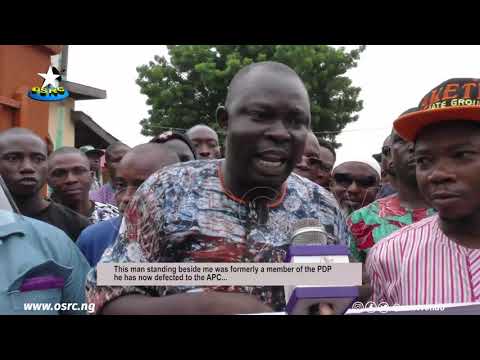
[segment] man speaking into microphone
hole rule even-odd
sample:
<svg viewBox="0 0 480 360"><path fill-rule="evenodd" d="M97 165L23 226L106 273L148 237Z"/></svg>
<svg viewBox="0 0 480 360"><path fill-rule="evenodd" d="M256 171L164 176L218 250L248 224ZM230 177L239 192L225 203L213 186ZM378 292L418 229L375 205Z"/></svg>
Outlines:
<svg viewBox="0 0 480 360"><path fill-rule="evenodd" d="M151 176L137 191L125 212L123 230L114 244L105 253L101 262L125 263L134 262L285 262L295 224L302 219L318 219L331 237L339 244L347 244L349 235L343 215L331 194L311 181L292 173L295 166L301 159L311 121L309 96L303 82L293 70L284 64L273 62L259 62L245 67L238 72L230 83L225 106L218 109L216 118L226 130L228 147L224 159L182 163L162 170ZM285 311L284 287L253 286L217 287L112 287L96 285L96 270L92 269L87 280L87 293L89 301L95 303L97 313L110 314L234 314Z"/></svg>

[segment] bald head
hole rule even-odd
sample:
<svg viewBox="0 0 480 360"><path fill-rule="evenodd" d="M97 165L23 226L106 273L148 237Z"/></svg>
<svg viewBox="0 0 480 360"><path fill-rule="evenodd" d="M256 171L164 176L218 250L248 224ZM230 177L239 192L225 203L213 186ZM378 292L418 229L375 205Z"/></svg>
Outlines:
<svg viewBox="0 0 480 360"><path fill-rule="evenodd" d="M90 171L90 163L88 158L85 154L85 153L78 149L73 147L63 147L56 150L50 155L48 159L49 166L51 169L54 165L57 158L66 155L78 156L84 164Z"/></svg>
<svg viewBox="0 0 480 360"><path fill-rule="evenodd" d="M42 148L44 148L46 155L47 153L47 145L45 141L38 135L32 131L28 129L15 127L16 128L11 128L4 131L0 132L0 148L7 146L13 142L16 142L18 138L28 138L32 139L40 144Z"/></svg>
<svg viewBox="0 0 480 360"><path fill-rule="evenodd" d="M269 61L253 63L245 67L238 71L228 86L228 90L225 105L228 110L232 102L236 97L237 90L243 88L245 83L248 82L249 77L254 75L259 72L268 72L278 74L285 76L290 76L297 79L302 85L306 93L306 89L302 81L298 75L293 69L286 65L281 63Z"/></svg>
<svg viewBox="0 0 480 360"><path fill-rule="evenodd" d="M117 142L108 146L105 151L106 157L111 157L113 153L114 153L120 150L124 150L126 151L130 150L130 147L127 145L121 142Z"/></svg>
<svg viewBox="0 0 480 360"><path fill-rule="evenodd" d="M304 151L307 135L311 122L311 114L308 93L301 79L292 69L283 64L271 62L260 62L248 66L240 70L231 81L226 101L226 107L217 107L217 120L226 131L226 141L228 145L225 154L225 178L230 178L229 189L236 188L237 195L251 193L251 189L266 188L280 190L283 184L301 158ZM273 149L277 156L269 156Z"/></svg>
<svg viewBox="0 0 480 360"><path fill-rule="evenodd" d="M330 180L330 174L335 161L335 155L330 149L331 145L327 145L321 146L318 139L312 131L308 132L308 133L303 155L300 162L296 165L294 172L326 188L328 188ZM326 144L325 140L322 144Z"/></svg>
<svg viewBox="0 0 480 360"><path fill-rule="evenodd" d="M203 124L199 124L194 126L187 131L186 134L189 138L191 141L192 136L196 137L194 136L201 132L207 133L217 140L218 142L218 134L212 128L208 126Z"/></svg>
<svg viewBox="0 0 480 360"><path fill-rule="evenodd" d="M130 147L125 144L120 142L116 142L107 147L105 154L105 160L107 169L109 173L110 179L114 179L116 175L117 168L124 155L130 150Z"/></svg>
<svg viewBox="0 0 480 360"><path fill-rule="evenodd" d="M113 186L116 191L116 201L119 207L120 211L124 210L130 201L137 188L152 174L166 166L180 162L178 155L165 144L151 143L138 145L126 153L121 161L117 170L117 175L113 180Z"/></svg>
<svg viewBox="0 0 480 360"><path fill-rule="evenodd" d="M197 158L207 160L212 159L216 159L220 157L220 150L218 136L216 132L213 129L206 125L201 124L195 126L188 130L186 134L194 146L197 154Z"/></svg>
<svg viewBox="0 0 480 360"><path fill-rule="evenodd" d="M141 171L150 174L163 167L179 162L179 156L165 144L151 143L142 144L135 147L126 153L120 162L120 166L122 169L129 167L137 171L141 169Z"/></svg>

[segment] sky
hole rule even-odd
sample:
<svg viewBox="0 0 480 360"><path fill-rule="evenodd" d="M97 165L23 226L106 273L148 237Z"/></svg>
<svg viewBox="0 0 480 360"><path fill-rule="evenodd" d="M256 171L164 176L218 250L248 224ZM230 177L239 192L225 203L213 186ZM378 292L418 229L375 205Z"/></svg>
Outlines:
<svg viewBox="0 0 480 360"><path fill-rule="evenodd" d="M338 161L355 160L367 157L379 152L385 138L390 132L393 121L404 111L417 105L425 94L447 79L461 77L480 78L478 62L480 55L480 45L459 46L419 45L367 45L366 49L361 55L357 67L348 71L346 75L350 77L354 86L361 87L359 99L363 100L363 109L358 113L359 120L346 126L337 139L343 146L337 150ZM107 131L131 147L151 139L141 135L140 120L148 116L149 106L146 105L146 96L141 94L139 86L135 82L137 76L136 67L154 60L154 55L167 56L167 47L159 45L70 45L69 51L67 80L107 90L107 99L76 101L75 110L83 111ZM353 46L346 46L347 50Z"/></svg>
<svg viewBox="0 0 480 360"><path fill-rule="evenodd" d="M167 56L167 50L165 46L159 45L69 45L67 80L102 89L107 91L107 99L75 101L75 110L83 111L108 132L126 144L134 146L147 141L152 137L146 137L140 134L141 128L140 121L148 116L149 107L146 103L147 97L140 93L140 88L135 82L138 75L135 68L154 60L154 55Z"/></svg>

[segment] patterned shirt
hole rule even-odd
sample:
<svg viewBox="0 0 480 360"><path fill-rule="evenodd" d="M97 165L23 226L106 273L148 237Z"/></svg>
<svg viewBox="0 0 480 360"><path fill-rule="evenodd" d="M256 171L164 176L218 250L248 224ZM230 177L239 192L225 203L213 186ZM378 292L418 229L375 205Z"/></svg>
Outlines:
<svg viewBox="0 0 480 360"><path fill-rule="evenodd" d="M116 206L115 193L111 183L109 182L95 190L91 189L89 196L90 200L106 204L110 204Z"/></svg>
<svg viewBox="0 0 480 360"><path fill-rule="evenodd" d="M119 216L119 211L117 207L109 204L105 204L98 202L94 202L94 208L92 212L88 218L91 223L94 224L99 223L97 222L103 221Z"/></svg>
<svg viewBox="0 0 480 360"><path fill-rule="evenodd" d="M360 262L364 262L369 250L373 245L399 229L435 214L435 210L431 208L429 209L407 209L401 206L398 194L394 194L375 201L365 207L353 212L347 220L347 224L352 235L352 240L350 244L350 249L353 257Z"/></svg>
<svg viewBox="0 0 480 360"><path fill-rule="evenodd" d="M225 190L221 168L222 160L188 162L167 167L148 178L137 191L125 212L120 234L115 243L105 251L100 262L284 262L292 233L292 228L298 220L308 218L319 219L329 233L337 239L337 243L347 244L349 236L345 220L332 195L323 188L295 174L290 175L276 200L269 204L268 221L263 225L257 224L247 204ZM280 312L285 306L283 287L213 287L200 289L191 287L96 287L96 269L92 270L87 281L88 301L96 303L96 311L100 311L105 303L125 294L138 293L153 296L162 296L191 291L233 291L251 294Z"/></svg>
<svg viewBox="0 0 480 360"><path fill-rule="evenodd" d="M372 299L377 304L384 301L391 305L413 305L476 302L480 302L480 249L471 249L464 247L449 239L440 229L438 214L404 228L374 246L371 250L366 262L367 272L370 277L373 292Z"/></svg>

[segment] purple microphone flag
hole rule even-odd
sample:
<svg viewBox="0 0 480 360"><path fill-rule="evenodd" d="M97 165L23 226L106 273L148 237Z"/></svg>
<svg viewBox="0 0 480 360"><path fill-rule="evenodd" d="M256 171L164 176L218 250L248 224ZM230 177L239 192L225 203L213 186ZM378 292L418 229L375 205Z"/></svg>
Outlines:
<svg viewBox="0 0 480 360"><path fill-rule="evenodd" d="M343 245L290 245L285 261L289 262L293 256L349 256L349 251L347 247Z"/></svg>

